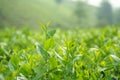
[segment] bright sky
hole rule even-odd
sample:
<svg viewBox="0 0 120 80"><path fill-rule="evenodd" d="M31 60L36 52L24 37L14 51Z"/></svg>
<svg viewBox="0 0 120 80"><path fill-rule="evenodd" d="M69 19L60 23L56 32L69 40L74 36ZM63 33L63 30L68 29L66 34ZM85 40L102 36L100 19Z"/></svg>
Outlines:
<svg viewBox="0 0 120 80"><path fill-rule="evenodd" d="M113 7L120 7L120 0L110 0L110 4L111 3ZM88 0L89 3L96 6L99 6L101 1L103 0Z"/></svg>

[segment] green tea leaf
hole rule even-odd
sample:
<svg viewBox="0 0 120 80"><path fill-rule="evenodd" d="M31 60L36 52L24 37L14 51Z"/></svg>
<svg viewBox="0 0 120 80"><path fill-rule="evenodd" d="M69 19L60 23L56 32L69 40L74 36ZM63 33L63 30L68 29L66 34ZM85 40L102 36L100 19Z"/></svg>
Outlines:
<svg viewBox="0 0 120 80"><path fill-rule="evenodd" d="M46 61L47 59L49 54L48 53L44 48L38 45L38 48L42 56Z"/></svg>
<svg viewBox="0 0 120 80"><path fill-rule="evenodd" d="M120 58L115 55L110 55L116 62L120 63Z"/></svg>
<svg viewBox="0 0 120 80"><path fill-rule="evenodd" d="M39 71L33 79L34 80L38 80L44 75L47 70L46 66L42 66L44 67L40 70L42 71Z"/></svg>
<svg viewBox="0 0 120 80"><path fill-rule="evenodd" d="M16 56L12 56L10 60L11 62L14 66L18 66L20 61L18 56L14 55Z"/></svg>
<svg viewBox="0 0 120 80"><path fill-rule="evenodd" d="M20 67L20 71L23 75L28 76L31 74L32 74L32 70L30 65L29 64L25 64Z"/></svg>
<svg viewBox="0 0 120 80"><path fill-rule="evenodd" d="M8 66L11 72L14 72L14 67L10 61L8 64Z"/></svg>
<svg viewBox="0 0 120 80"><path fill-rule="evenodd" d="M44 24L40 23L40 25L41 29L45 32L47 32L47 28Z"/></svg>
<svg viewBox="0 0 120 80"><path fill-rule="evenodd" d="M56 30L52 30L48 32L46 36L46 39L48 39L52 37L53 37L56 32Z"/></svg>
<svg viewBox="0 0 120 80"><path fill-rule="evenodd" d="M49 27L51 23L51 21L49 21L46 26Z"/></svg>
<svg viewBox="0 0 120 80"><path fill-rule="evenodd" d="M50 38L46 40L44 44L44 48L47 50L50 50L48 49L53 48L54 44L54 39L52 38Z"/></svg>

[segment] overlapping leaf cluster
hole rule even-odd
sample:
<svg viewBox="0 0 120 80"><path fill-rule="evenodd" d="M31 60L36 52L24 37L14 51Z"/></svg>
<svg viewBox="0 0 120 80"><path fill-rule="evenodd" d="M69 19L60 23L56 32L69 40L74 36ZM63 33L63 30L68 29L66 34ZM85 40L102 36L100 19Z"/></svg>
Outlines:
<svg viewBox="0 0 120 80"><path fill-rule="evenodd" d="M66 31L62 30L48 30L47 27L49 24L46 25L40 24L43 31L43 32L36 31L36 32L28 30L28 29L19 30L9 29L4 29L6 30L0 32L0 80L119 80L120 78L120 32L119 28L113 28L95 29L85 30L87 29L77 30L70 30Z"/></svg>

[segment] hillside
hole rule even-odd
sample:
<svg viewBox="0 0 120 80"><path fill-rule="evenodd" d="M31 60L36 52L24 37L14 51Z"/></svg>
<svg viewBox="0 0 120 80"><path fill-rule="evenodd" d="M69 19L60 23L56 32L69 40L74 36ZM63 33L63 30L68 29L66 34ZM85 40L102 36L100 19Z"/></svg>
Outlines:
<svg viewBox="0 0 120 80"><path fill-rule="evenodd" d="M50 21L52 22L51 26L54 27L68 27L77 26L76 23L76 21L74 13L75 3L74 3L70 1L64 1L60 4L58 4L54 1L56 0L47 1L49 0L15 0L17 1L13 0L9 1L10 0L0 0L0 5L1 11L4 17L3 19L5 24L9 24L15 26L26 26L37 27L39 23L48 23L46 22ZM93 22L92 25L94 25Z"/></svg>

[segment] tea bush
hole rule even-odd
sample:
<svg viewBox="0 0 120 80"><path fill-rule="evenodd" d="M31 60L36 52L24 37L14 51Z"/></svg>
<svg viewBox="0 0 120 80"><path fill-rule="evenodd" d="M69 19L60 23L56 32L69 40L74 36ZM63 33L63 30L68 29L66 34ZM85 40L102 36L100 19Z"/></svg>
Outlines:
<svg viewBox="0 0 120 80"><path fill-rule="evenodd" d="M88 29L90 30L85 29L79 30L77 29L64 31L59 29L55 30L48 30L47 27L50 24L46 25L41 24L42 32L40 31L32 31L28 29L17 30L15 29L5 29L2 31L0 31L0 80L120 80L120 32L119 28L108 28L110 27L99 29Z"/></svg>

